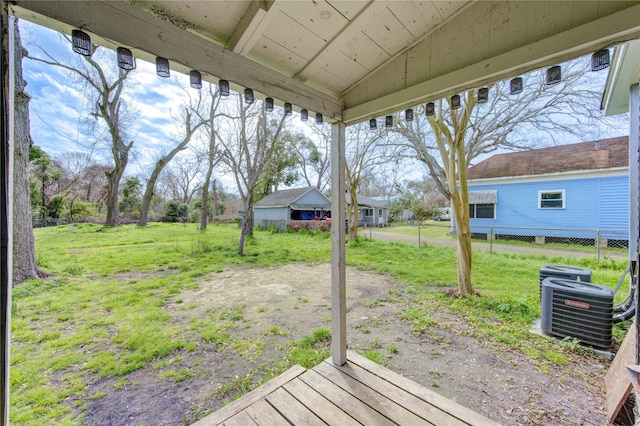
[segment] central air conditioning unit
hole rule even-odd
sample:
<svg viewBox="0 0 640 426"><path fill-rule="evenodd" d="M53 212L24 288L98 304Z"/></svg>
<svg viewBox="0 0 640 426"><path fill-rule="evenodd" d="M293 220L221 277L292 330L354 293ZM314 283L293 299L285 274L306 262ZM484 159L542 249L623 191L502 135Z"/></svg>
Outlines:
<svg viewBox="0 0 640 426"><path fill-rule="evenodd" d="M613 302L614 292L609 288L604 286L559 278L549 277L542 282L542 314L541 327L543 332L560 338L569 337L575 338L584 344L603 349L609 349L612 343L612 328Z"/></svg>
<svg viewBox="0 0 640 426"><path fill-rule="evenodd" d="M584 268L568 266L549 265L545 265L540 268L539 276L540 292L540 300L542 300L542 284L545 279L550 277L561 278L574 281L591 282L592 271L588 268Z"/></svg>

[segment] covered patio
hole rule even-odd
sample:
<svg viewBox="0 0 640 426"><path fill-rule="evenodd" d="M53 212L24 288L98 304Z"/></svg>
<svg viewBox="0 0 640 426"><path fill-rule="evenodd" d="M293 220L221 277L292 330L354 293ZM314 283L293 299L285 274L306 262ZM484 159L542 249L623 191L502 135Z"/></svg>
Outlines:
<svg viewBox="0 0 640 426"><path fill-rule="evenodd" d="M306 111L311 119L331 123L332 265L331 293L332 357L310 371L295 368L207 418L198 424L309 424L317 423L342 424L353 421L363 424L492 424L489 420L390 371L347 351L346 318L346 287L345 210L345 127L485 85L640 38L640 2L636 1L386 1L382 0L254 1L26 1L3 2L2 59L2 113L7 129L2 136L1 270L2 344L1 382L2 422L8 424L12 228L11 179L13 94L11 72L11 32L7 17L13 15L70 34L73 28L90 34L92 42L112 48L123 46L131 49L136 57L153 62L156 56L167 58L175 71L198 70L207 81L228 80L234 90L252 89L257 99L274 98L276 104L291 103L295 111Z"/></svg>

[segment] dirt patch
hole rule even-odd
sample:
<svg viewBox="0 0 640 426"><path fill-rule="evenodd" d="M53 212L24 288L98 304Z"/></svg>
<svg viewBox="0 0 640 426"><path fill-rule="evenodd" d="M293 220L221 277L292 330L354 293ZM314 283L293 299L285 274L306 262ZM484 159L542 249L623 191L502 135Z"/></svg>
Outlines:
<svg viewBox="0 0 640 426"><path fill-rule="evenodd" d="M85 408L86 423L93 425L177 425L188 424L219 408L243 386L252 386L275 371L274 364L283 361L290 341L299 339L321 326L330 327L331 303L330 265L298 264L258 269L234 269L203 277L199 290L184 291L166 308L172 315L172 322L181 325L186 335L194 338L198 344L121 378L110 378L92 384L87 394L103 395L90 401ZM543 373L520 354L510 352L465 335L465 322L452 314L433 313L437 323L429 334L415 334L397 314L408 307L405 287L386 276L347 268L348 336L350 348L374 349L388 358L388 368L502 424L511 425L604 425L606 421L603 379L608 362L591 358L577 358L564 368L551 366L549 372ZM211 316L233 320L232 344L218 344L195 339L194 323Z"/></svg>

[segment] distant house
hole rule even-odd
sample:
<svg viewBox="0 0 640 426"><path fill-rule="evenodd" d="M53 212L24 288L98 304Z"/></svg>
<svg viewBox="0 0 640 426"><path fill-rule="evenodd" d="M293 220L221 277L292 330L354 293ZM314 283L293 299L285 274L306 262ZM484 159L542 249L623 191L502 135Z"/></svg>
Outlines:
<svg viewBox="0 0 640 426"><path fill-rule="evenodd" d="M388 223L388 205L385 201L359 194L357 194L358 210L358 226L386 226ZM346 194L346 200L348 206L349 204L350 198L349 194Z"/></svg>
<svg viewBox="0 0 640 426"><path fill-rule="evenodd" d="M595 238L593 233L586 237L584 233L552 230L560 228L575 230L604 230L617 232L601 235L602 239L628 240L629 218L628 137L619 137L604 140L580 143L513 153L495 155L470 168L467 173L469 192L469 204L471 232L477 234L537 237L537 242L544 243L544 237Z"/></svg>
<svg viewBox="0 0 640 426"><path fill-rule="evenodd" d="M319 190L314 187L289 189L276 191L257 202L254 206L254 222L256 226L261 226L267 228L271 226L276 226L281 229L284 230L291 221L322 219L330 215L331 203Z"/></svg>

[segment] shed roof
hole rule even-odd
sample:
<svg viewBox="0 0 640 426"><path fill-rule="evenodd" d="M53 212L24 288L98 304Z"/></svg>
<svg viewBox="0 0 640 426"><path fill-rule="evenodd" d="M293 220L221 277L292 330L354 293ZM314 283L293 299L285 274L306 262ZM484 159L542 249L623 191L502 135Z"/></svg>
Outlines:
<svg viewBox="0 0 640 426"><path fill-rule="evenodd" d="M324 202L315 206L320 207L330 208L331 203L316 187L304 187L302 188L297 188L281 190L276 191L255 203L254 207L258 208L279 207L287 207L301 200L306 195L314 191L321 196Z"/></svg>
<svg viewBox="0 0 640 426"><path fill-rule="evenodd" d="M470 168L467 173L468 180L504 177L539 175L576 171L598 170L623 167L628 167L628 136L623 136L609 139L572 144L512 153L498 154L491 157Z"/></svg>
<svg viewBox="0 0 640 426"><path fill-rule="evenodd" d="M360 194L356 194L358 205L360 207L370 207L385 208L389 205L384 201L379 200ZM350 197L347 193L346 198L347 205L350 201Z"/></svg>

